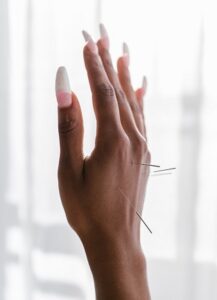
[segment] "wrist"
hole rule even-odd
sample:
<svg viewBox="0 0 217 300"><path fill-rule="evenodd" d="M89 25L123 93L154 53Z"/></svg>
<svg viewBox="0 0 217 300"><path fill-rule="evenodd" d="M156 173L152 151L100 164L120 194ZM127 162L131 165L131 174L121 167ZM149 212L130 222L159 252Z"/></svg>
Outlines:
<svg viewBox="0 0 217 300"><path fill-rule="evenodd" d="M83 245L87 256L87 258L90 264L97 263L115 263L119 262L121 263L130 262L133 257L140 258L144 257L144 254L142 250L139 238L135 238L135 235L121 234L117 235L105 233L101 233L100 234L98 230L97 233L87 235L81 239Z"/></svg>
<svg viewBox="0 0 217 300"><path fill-rule="evenodd" d="M106 299L133 300L139 299L144 300L150 300L150 297L148 288L146 266L146 260L140 245L137 241L129 240L128 241L122 238L118 239L114 238L109 239L107 236L106 239L96 236L91 238L91 240L85 239L83 243L87 257L93 276L96 292L96 300Z"/></svg>

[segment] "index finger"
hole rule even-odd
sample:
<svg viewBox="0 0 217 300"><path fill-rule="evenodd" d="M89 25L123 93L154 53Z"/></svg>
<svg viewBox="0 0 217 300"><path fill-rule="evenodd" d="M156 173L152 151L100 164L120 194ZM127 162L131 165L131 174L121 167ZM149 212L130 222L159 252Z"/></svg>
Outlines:
<svg viewBox="0 0 217 300"><path fill-rule="evenodd" d="M114 129L116 130L121 129L121 124L119 110L117 101L114 89L107 76L100 58L98 54L98 47L93 41L89 34L83 31L83 34L87 43L84 48L84 59L89 81L92 93L93 99L93 105L97 121L97 125L99 129Z"/></svg>

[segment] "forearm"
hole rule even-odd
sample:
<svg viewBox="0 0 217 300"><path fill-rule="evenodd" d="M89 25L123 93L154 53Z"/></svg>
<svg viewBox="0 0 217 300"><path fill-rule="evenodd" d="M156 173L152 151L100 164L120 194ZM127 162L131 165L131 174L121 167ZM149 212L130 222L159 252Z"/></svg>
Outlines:
<svg viewBox="0 0 217 300"><path fill-rule="evenodd" d="M93 275L97 300L111 300L109 299L118 300L151 300L148 286L146 264L146 259L140 247L134 246L129 242L126 244L116 241L108 243L108 241L105 243L96 239L95 244L91 243L84 243L85 249L90 267Z"/></svg>

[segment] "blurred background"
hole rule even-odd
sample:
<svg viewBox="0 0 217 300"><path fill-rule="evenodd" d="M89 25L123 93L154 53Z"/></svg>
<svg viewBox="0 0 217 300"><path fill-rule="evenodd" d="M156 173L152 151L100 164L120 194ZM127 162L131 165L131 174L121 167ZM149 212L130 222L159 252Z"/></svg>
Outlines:
<svg viewBox="0 0 217 300"><path fill-rule="evenodd" d="M217 300L217 188L215 167L217 163L217 84L217 24L215 0L120 0L116 1L96 0L0 0L0 207L0 300L94 300L94 287L84 251L76 234L69 228L60 201L57 184L57 167L59 151L57 129L57 113L55 93L55 74L58 66L65 65L68 69L72 88L78 95L82 108L85 125L84 154L89 154L93 148L95 136L95 121L90 92L82 55L84 43L80 30L87 29L96 40L99 36L98 24L103 21L111 37L111 51L115 62L122 53L122 41L127 42L130 48L132 77L135 88L140 87L143 74L148 77L148 90L145 102L145 110L149 144L152 155L152 163L160 164L162 168L173 167L177 168L172 174L163 176L150 176L143 217L153 232L152 236L142 224L141 236L144 252L147 258L149 283L153 300Z"/></svg>

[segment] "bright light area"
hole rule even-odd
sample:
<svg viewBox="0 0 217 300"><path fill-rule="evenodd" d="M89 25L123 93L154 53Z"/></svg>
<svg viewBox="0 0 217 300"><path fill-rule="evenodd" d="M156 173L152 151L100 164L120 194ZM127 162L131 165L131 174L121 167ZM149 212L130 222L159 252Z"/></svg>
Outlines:
<svg viewBox="0 0 217 300"><path fill-rule="evenodd" d="M84 65L82 51L84 43L80 30L85 29L91 33L96 40L99 36L98 24L101 20L106 25L110 35L112 56L115 64L117 59L122 53L122 41L128 42L130 52L130 67L135 88L140 87L143 75L148 77L148 90L145 102L145 112L149 145L152 155L152 163L160 164L162 168L173 167L178 168L169 176L150 177L143 214L144 219L153 232L152 236L141 223L141 234L142 246L148 262L148 269L153 299L202 300L206 299L213 300L217 292L216 284L217 252L217 188L216 184L217 126L216 122L217 110L217 34L216 1L176 0L121 0L117 1L93 0L84 1L58 0L9 0L8 4L8 37L10 51L8 55L9 81L10 90L8 108L10 113L8 133L9 146L8 159L9 163L8 184L5 198L9 213L4 220L5 236L2 240L5 244L7 261L4 268L6 270L4 300L81 300L94 300L94 289L91 275L81 243L68 226L59 196L57 181L57 168L59 149L56 125L57 121L54 83L57 66L64 65L68 68L72 88L78 96L82 109L85 129L84 144L84 154L90 153L94 146L96 124L88 82ZM173 287L171 292L170 281ZM4 25L7 21L5 16Z"/></svg>

